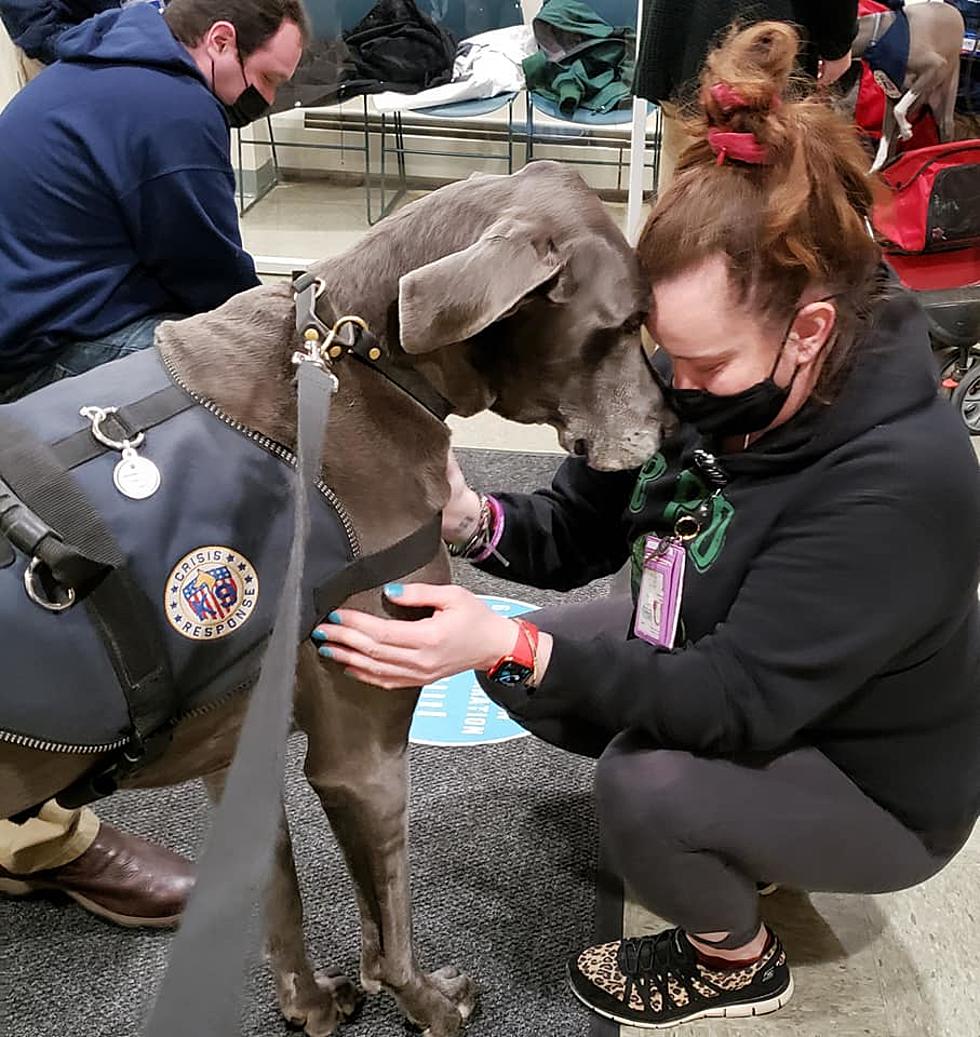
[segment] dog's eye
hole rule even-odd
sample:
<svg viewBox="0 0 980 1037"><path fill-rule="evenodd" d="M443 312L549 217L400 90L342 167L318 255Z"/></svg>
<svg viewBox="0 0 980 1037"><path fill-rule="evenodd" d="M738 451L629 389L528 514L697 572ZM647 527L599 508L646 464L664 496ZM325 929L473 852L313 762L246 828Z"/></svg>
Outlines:
<svg viewBox="0 0 980 1037"><path fill-rule="evenodd" d="M644 321L643 315L638 314L631 317L623 323L621 330L626 334L634 334L638 332L642 326Z"/></svg>

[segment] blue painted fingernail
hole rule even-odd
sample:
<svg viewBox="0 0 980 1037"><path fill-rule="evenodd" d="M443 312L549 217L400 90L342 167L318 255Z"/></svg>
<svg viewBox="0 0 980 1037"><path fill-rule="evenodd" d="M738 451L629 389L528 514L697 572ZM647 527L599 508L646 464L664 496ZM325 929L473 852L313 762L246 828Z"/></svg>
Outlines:
<svg viewBox="0 0 980 1037"><path fill-rule="evenodd" d="M404 592L404 587L399 582L385 585L384 590L385 594L390 598L402 596Z"/></svg>
<svg viewBox="0 0 980 1037"><path fill-rule="evenodd" d="M325 658L331 658L333 654L332 649L326 646L324 646L319 648L319 655Z"/></svg>
<svg viewBox="0 0 980 1037"><path fill-rule="evenodd" d="M342 624L342 620L338 612L334 611L327 616L327 620L329 623L338 625Z"/></svg>
<svg viewBox="0 0 980 1037"><path fill-rule="evenodd" d="M318 628L313 630L311 636L313 640L318 642L322 642L327 640L327 636L325 632Z"/></svg>

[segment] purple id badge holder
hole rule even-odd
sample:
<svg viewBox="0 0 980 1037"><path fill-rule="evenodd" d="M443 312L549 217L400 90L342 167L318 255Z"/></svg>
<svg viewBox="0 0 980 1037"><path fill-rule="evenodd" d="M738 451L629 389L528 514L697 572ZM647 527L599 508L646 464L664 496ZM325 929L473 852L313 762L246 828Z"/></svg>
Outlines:
<svg viewBox="0 0 980 1037"><path fill-rule="evenodd" d="M692 460L699 479L710 491L693 512L682 514L675 521L672 534L662 537L650 534L645 541L643 569L637 601L634 632L637 637L657 647L670 649L674 647L680 619L686 557L686 544L696 539L710 525L714 502L729 481L728 475L715 456L702 448L694 451Z"/></svg>
<svg viewBox="0 0 980 1037"><path fill-rule="evenodd" d="M650 534L646 539L643 570L637 603L634 631L636 636L655 646L668 649L673 648L680 614L686 554L684 544L677 539L670 537L663 539Z"/></svg>

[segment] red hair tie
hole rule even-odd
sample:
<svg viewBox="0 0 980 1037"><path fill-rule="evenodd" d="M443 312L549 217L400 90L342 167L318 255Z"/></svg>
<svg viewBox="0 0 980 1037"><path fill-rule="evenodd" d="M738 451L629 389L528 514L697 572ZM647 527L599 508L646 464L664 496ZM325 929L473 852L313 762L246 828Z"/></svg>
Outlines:
<svg viewBox="0 0 980 1037"><path fill-rule="evenodd" d="M728 158L752 165L768 165L772 163L771 148L760 143L753 133L726 132L718 130L710 130L707 137L709 144L718 157L718 165L723 165Z"/></svg>
<svg viewBox="0 0 980 1037"><path fill-rule="evenodd" d="M712 97L719 105L725 113L749 108L749 104L745 97L736 89L726 82L718 82L711 87L710 92Z"/></svg>
<svg viewBox="0 0 980 1037"><path fill-rule="evenodd" d="M753 106L741 92L726 82L718 82L711 87L710 93L726 115L735 111L751 109ZM782 102L779 94L773 94L768 106L772 111L779 108Z"/></svg>

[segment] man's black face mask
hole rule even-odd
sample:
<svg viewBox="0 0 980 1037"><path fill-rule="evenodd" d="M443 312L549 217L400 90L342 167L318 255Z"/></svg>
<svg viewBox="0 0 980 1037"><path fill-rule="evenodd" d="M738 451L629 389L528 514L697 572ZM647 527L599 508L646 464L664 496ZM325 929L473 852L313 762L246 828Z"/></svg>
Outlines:
<svg viewBox="0 0 980 1037"><path fill-rule="evenodd" d="M255 86L248 83L240 53L238 58L245 84L245 88L232 104L222 103L229 125L233 128L239 129L246 126L265 115L271 106ZM212 58L212 92L214 92L214 66Z"/></svg>

